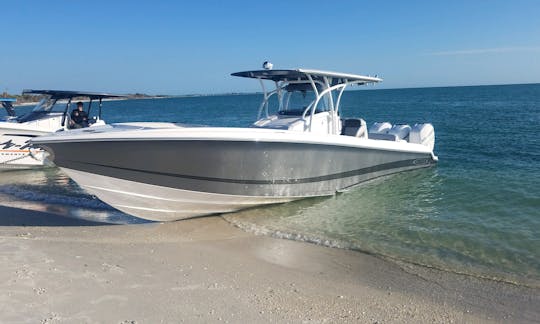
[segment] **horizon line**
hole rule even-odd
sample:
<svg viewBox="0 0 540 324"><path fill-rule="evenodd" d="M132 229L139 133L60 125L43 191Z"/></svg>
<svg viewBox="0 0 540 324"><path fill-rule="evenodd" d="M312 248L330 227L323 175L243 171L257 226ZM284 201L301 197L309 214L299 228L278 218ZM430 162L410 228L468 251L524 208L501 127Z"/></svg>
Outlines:
<svg viewBox="0 0 540 324"><path fill-rule="evenodd" d="M392 90L418 89L441 88L471 87L500 86L528 85L540 84L540 82L526 82L524 83L506 83L484 84L456 85L446 85L424 86L408 86L402 87L380 88L367 88L362 89L356 88L355 89L351 88L345 91L369 91ZM232 95L245 95L262 93L262 91L233 91L227 92L205 93L192 93L176 94L154 93L147 93L138 91L134 93L126 92L117 92L129 95L133 95L137 94L150 97L186 97L209 96ZM7 94L11 96L18 96L22 94ZM130 99L146 99L144 98L127 98Z"/></svg>
<svg viewBox="0 0 540 324"><path fill-rule="evenodd" d="M530 85L540 84L540 82L527 82L525 83L511 83L489 84L460 85L434 86L419 86L405 87L389 88L367 89L350 89L345 91L369 91L392 90L419 89L440 88L472 87L500 86ZM261 91L256 91L248 92L237 91L233 92L213 93L196 93L171 95L163 94L156 94L150 96L161 96L176 97L199 96L209 96L232 95L241 95L258 94L263 92Z"/></svg>
<svg viewBox="0 0 540 324"><path fill-rule="evenodd" d="M430 56L443 56L466 55L471 55L493 53L521 52L531 51L536 52L536 51L540 52L540 46L517 46L513 47L507 47L485 48L470 49L454 50L445 51L429 52L423 55Z"/></svg>

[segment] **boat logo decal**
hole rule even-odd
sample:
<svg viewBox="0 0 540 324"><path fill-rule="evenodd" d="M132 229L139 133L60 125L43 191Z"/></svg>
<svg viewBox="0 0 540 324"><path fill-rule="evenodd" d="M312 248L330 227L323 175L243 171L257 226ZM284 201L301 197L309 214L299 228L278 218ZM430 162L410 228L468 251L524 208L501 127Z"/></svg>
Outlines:
<svg viewBox="0 0 540 324"><path fill-rule="evenodd" d="M21 150L26 150L30 148L31 146L29 142L29 140L25 141L22 145L13 142L12 139L9 139L9 140L2 143L0 143L0 149L5 150L12 149L10 148L15 148Z"/></svg>

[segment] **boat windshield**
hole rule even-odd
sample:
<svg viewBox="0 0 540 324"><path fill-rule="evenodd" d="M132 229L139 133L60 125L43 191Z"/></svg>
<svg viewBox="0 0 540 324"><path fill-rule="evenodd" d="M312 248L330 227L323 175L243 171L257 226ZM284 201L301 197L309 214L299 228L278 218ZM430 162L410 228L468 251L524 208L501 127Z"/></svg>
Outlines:
<svg viewBox="0 0 540 324"><path fill-rule="evenodd" d="M35 107L32 111L33 112L49 112L53 108L55 103L56 103L56 99L52 99L51 96L50 96L43 98Z"/></svg>
<svg viewBox="0 0 540 324"><path fill-rule="evenodd" d="M315 93L312 91L289 91L284 94L283 99L283 103L278 111L278 115L286 115L301 116L307 108L312 106L315 103L316 97ZM330 110L325 100L321 100L317 106L316 113Z"/></svg>

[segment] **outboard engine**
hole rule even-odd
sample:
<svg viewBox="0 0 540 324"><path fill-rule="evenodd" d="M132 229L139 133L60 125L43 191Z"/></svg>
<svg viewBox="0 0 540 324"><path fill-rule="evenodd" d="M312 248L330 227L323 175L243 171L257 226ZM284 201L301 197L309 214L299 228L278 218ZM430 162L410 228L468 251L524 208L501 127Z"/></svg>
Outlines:
<svg viewBox="0 0 540 324"><path fill-rule="evenodd" d="M434 146L435 138L435 134L433 125L429 123L423 123L419 124L415 124L410 131L409 138L409 142L412 143L421 144L426 146L433 150Z"/></svg>
<svg viewBox="0 0 540 324"><path fill-rule="evenodd" d="M395 135L398 139L403 140L408 140L409 134L411 130L410 126L406 124L395 124L388 132L388 134Z"/></svg>
<svg viewBox="0 0 540 324"><path fill-rule="evenodd" d="M379 134L387 134L390 129L392 128L392 124L388 122L374 122L370 127L368 131L368 133Z"/></svg>

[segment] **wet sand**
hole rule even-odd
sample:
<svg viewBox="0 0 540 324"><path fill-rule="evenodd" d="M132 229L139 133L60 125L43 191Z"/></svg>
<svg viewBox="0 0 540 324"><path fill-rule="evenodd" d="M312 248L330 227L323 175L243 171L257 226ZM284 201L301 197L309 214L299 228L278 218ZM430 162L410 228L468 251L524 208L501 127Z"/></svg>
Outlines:
<svg viewBox="0 0 540 324"><path fill-rule="evenodd" d="M405 264L398 264L358 252L323 247L310 244L254 235L235 228L220 217L209 217L164 224L112 225L80 221L43 212L0 206L0 322L65 323L104 322L108 323L211 322L246 323L285 322L342 323L492 323L531 323L540 319L540 290L466 276Z"/></svg>

